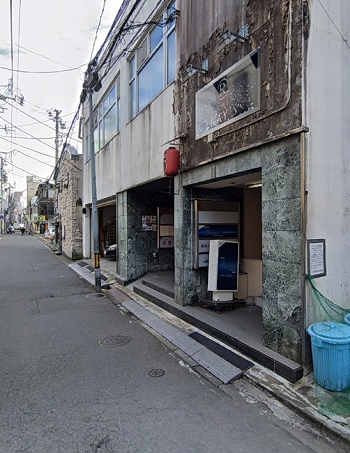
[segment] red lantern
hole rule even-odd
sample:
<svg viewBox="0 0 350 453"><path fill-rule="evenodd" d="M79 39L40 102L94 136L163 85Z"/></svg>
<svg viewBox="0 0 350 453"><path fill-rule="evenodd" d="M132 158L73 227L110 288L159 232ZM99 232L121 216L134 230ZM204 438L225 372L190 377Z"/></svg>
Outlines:
<svg viewBox="0 0 350 453"><path fill-rule="evenodd" d="M173 147L169 147L164 153L164 157L163 161L164 167L164 174L167 176L175 176L178 174L180 163L180 155L179 150Z"/></svg>

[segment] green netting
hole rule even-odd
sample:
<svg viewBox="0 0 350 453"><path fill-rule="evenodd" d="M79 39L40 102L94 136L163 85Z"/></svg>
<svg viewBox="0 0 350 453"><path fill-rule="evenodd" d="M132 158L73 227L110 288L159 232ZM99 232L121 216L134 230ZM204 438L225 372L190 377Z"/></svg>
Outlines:
<svg viewBox="0 0 350 453"><path fill-rule="evenodd" d="M346 309L336 304L329 299L325 296L317 289L313 280L311 276L306 276L307 279L311 286L311 290L313 313L313 322L333 321L336 322L344 322L344 317L350 313L350 309Z"/></svg>

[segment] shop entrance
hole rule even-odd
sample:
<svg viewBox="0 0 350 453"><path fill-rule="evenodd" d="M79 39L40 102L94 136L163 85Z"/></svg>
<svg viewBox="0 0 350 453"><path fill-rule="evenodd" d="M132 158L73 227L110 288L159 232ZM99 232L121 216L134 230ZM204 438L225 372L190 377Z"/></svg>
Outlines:
<svg viewBox="0 0 350 453"><path fill-rule="evenodd" d="M208 271L210 241L219 240L237 241L239 245L239 253L238 266L239 272L237 289L233 294L233 300L244 301L246 305L253 305L262 308L262 230L261 171L235 177L204 183L195 187L200 191L196 194L197 199L193 200L194 222L194 263L198 273L202 294L207 289L208 283L207 269ZM206 291L205 298L211 298L212 294Z"/></svg>
<svg viewBox="0 0 350 453"><path fill-rule="evenodd" d="M101 258L116 259L116 244L117 240L116 229L116 204L114 204L98 208L99 226L99 246L100 254Z"/></svg>

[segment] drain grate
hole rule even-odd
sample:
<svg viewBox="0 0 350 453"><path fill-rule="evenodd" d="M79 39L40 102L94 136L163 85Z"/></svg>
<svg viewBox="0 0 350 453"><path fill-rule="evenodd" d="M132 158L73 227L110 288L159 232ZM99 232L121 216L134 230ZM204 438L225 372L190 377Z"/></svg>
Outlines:
<svg viewBox="0 0 350 453"><path fill-rule="evenodd" d="M128 344L131 339L130 337L121 335L113 335L115 336L110 336L102 339L98 342L100 346L105 346L109 347L114 346L122 346Z"/></svg>
<svg viewBox="0 0 350 453"><path fill-rule="evenodd" d="M150 370L148 374L150 377L157 378L163 376L165 373L166 372L162 369L153 369L151 370Z"/></svg>

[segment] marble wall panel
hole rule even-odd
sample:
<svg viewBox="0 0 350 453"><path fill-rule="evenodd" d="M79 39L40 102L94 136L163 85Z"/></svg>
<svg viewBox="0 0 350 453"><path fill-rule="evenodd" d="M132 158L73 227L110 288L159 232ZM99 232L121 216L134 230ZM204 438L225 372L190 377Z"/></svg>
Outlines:
<svg viewBox="0 0 350 453"><path fill-rule="evenodd" d="M157 207L173 207L173 199L168 194L164 194L160 192L144 191L129 191L125 192L120 198L120 204L118 204L118 235L120 234L123 239L119 239L118 242L120 249L118 253L119 267L118 265L119 273L126 281L137 278L148 272L156 270L164 270L174 267L174 253L173 249L159 250L156 262L150 259L150 255L157 251L157 232L151 231L146 232L142 230L142 215L157 215Z"/></svg>
<svg viewBox="0 0 350 453"><path fill-rule="evenodd" d="M176 240L175 275L176 298L177 302L185 305L189 303L198 286L205 292L207 277L205 271L192 269L192 245L189 238L193 237L193 229L190 206L190 187L185 187L219 178L261 169L262 175L262 246L263 268L263 341L264 345L298 362L301 362L301 340L302 326L301 317L302 259L301 222L301 181L299 136L293 136L283 140L250 150L187 172L181 176L181 184L179 184L179 196L175 202L176 210L180 210L179 216L180 222L176 224L178 231Z"/></svg>

